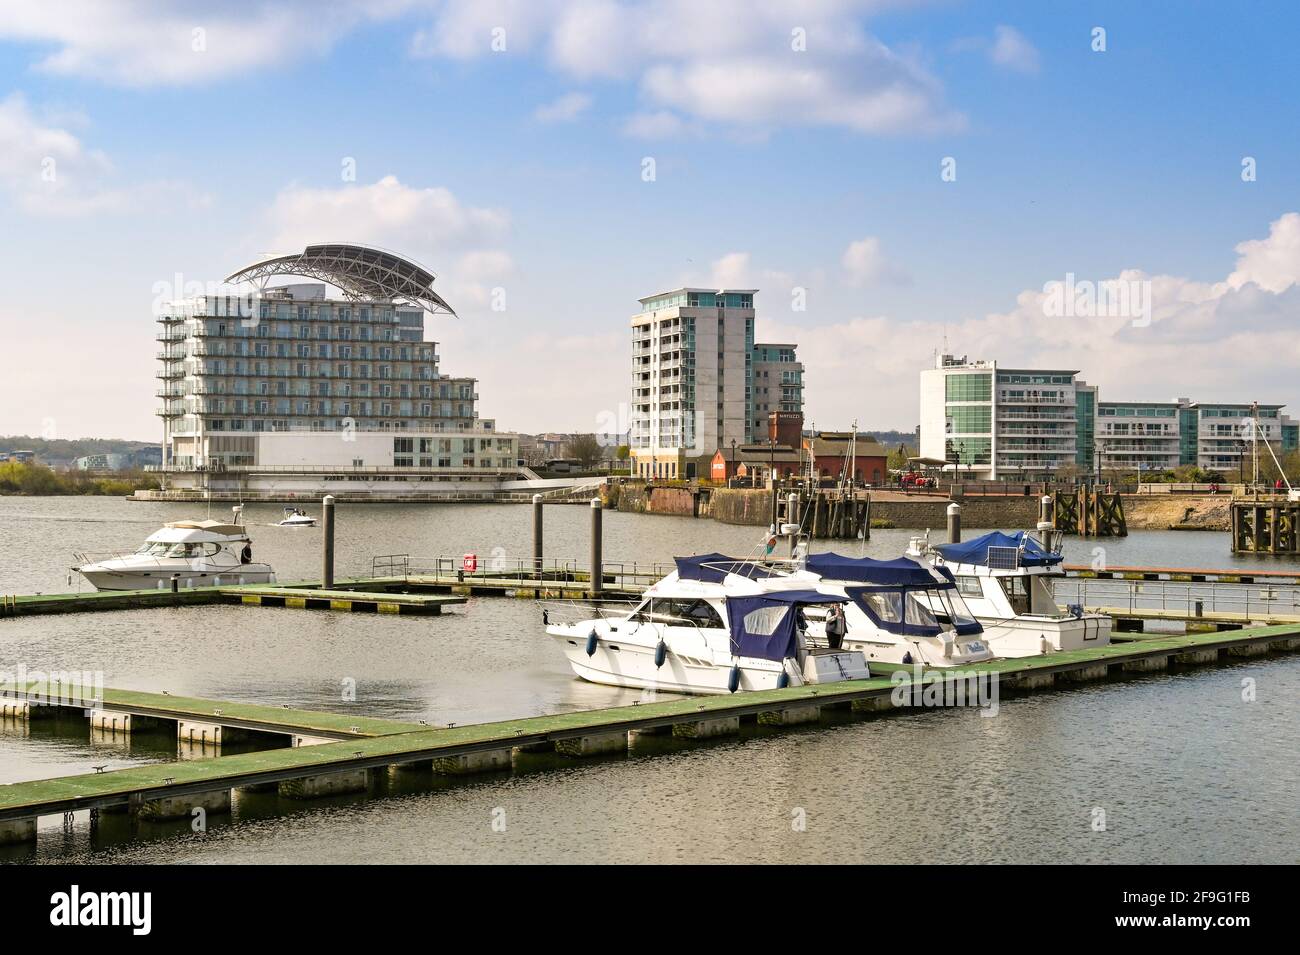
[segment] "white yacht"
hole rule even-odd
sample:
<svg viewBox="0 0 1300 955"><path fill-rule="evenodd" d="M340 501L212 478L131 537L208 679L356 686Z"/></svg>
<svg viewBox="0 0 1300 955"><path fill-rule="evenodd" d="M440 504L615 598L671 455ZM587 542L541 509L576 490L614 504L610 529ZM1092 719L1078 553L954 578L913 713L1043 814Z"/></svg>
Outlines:
<svg viewBox="0 0 1300 955"><path fill-rule="evenodd" d="M578 676L594 683L694 694L716 694L868 678L869 670L862 652L812 647L808 638L808 621L803 608L846 602L845 596L821 593L804 581L754 562L712 554L676 559L677 570L647 589L633 609L564 623L550 622L550 608L543 610L547 633L557 641Z"/></svg>
<svg viewBox="0 0 1300 955"><path fill-rule="evenodd" d="M954 576L957 589L983 627L988 641L997 657L1028 657L1056 651L1107 645L1110 641L1112 621L1108 615L1084 612L1081 606L1073 605L1063 611L1053 597L1052 580L1065 577L1058 543L1045 546L1024 530L1011 534L995 531L971 540L928 548L914 541L913 552L926 552L938 568Z"/></svg>
<svg viewBox="0 0 1300 955"><path fill-rule="evenodd" d="M174 578L178 587L213 586L222 584L273 583L276 578L270 565L253 562L252 544L241 521L242 508L235 507L232 524L211 520L170 522L147 538L145 544L135 553L97 560L81 559L74 568L98 590L132 590L169 588Z"/></svg>
<svg viewBox="0 0 1300 955"><path fill-rule="evenodd" d="M985 638L984 629L965 604L949 574L908 556L890 560L847 557L831 552L808 555L803 562L803 570L792 575L792 579L809 579L818 590L847 598L845 648L860 650L868 661L908 664L917 663L937 667L955 667L993 659L995 655Z"/></svg>
<svg viewBox="0 0 1300 955"><path fill-rule="evenodd" d="M283 518L277 526L298 527L310 527L315 526L316 520L301 509L290 506L285 506L283 513Z"/></svg>

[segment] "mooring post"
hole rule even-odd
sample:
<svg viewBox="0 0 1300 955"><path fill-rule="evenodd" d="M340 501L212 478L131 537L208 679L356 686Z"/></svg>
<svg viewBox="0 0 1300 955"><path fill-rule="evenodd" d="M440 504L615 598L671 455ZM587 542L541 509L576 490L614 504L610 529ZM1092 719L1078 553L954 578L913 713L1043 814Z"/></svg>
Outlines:
<svg viewBox="0 0 1300 955"><path fill-rule="evenodd" d="M947 522L947 538L948 542L953 544L961 542L961 505L953 502L948 505L946 510Z"/></svg>
<svg viewBox="0 0 1300 955"><path fill-rule="evenodd" d="M592 517L591 532L591 585L590 590L593 595L598 595L602 592L603 586L602 524L602 510L601 501L598 497L591 500L591 513Z"/></svg>
<svg viewBox="0 0 1300 955"><path fill-rule="evenodd" d="M533 512L533 554L534 574L539 580L542 576L543 564L543 498L541 494L536 494L532 496Z"/></svg>
<svg viewBox="0 0 1300 955"><path fill-rule="evenodd" d="M322 529L323 533L322 568L322 589L331 589L334 584L334 532L335 528L334 515L335 498L331 495L325 495L322 500Z"/></svg>

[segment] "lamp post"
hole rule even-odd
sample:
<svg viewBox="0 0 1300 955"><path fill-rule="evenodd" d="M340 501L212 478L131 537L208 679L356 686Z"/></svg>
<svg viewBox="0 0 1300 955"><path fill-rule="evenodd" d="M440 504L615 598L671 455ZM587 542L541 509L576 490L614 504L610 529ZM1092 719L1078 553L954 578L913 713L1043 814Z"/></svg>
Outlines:
<svg viewBox="0 0 1300 955"><path fill-rule="evenodd" d="M731 467L729 468L729 472L727 476L729 479L735 476L735 455L736 441L733 437L731 440Z"/></svg>

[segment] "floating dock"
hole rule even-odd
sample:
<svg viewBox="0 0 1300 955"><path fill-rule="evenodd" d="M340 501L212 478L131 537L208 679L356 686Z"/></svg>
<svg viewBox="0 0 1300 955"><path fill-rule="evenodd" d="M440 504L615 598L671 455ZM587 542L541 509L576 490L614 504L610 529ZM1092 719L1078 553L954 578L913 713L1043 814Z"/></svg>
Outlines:
<svg viewBox="0 0 1300 955"><path fill-rule="evenodd" d="M439 614L444 607L466 603L464 597L446 594L390 592L383 583L363 582L370 585L365 589L348 589L346 585L325 589L315 584L267 585L244 585L186 588L177 590L97 591L73 594L0 596L0 617L24 616L219 604L232 604L402 614Z"/></svg>
<svg viewBox="0 0 1300 955"><path fill-rule="evenodd" d="M1021 659L997 660L952 670L871 664L877 676L866 680L670 701L437 729L416 724L116 690L102 692L102 707L85 710L93 721L100 710L175 723L182 739L186 719L258 732L312 737L313 744L0 786L0 842L19 843L36 839L38 817L80 811L129 811L150 819L188 818L195 810L229 812L234 789L276 787L281 797L294 800L368 790L375 772L413 769L448 775L508 771L537 752L566 759L621 754L657 735L696 740L738 733L743 721L774 729L818 722L832 713L886 713L926 705L914 691L968 682L974 678L995 679L1001 691L1032 691L1106 678L1113 672L1146 673L1300 649L1300 625L1293 624L1224 633L1175 635ZM67 710L65 705L41 707L20 693L1 701L19 718L37 719L41 709Z"/></svg>

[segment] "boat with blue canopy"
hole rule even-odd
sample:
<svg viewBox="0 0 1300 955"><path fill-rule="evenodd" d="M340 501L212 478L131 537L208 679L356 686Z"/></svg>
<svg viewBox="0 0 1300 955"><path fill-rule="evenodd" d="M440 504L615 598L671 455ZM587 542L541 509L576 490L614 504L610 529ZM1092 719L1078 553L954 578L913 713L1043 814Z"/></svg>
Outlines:
<svg viewBox="0 0 1300 955"><path fill-rule="evenodd" d="M991 659L994 655L984 639L983 628L958 594L952 575L910 555L888 560L846 556L830 552L807 556L802 572L793 575L814 581L820 591L846 597L850 602L846 610L847 630L842 646L862 651L867 659L893 663L918 663L941 667L959 666Z"/></svg>
<svg viewBox="0 0 1300 955"><path fill-rule="evenodd" d="M813 615L824 616L828 607L848 605L848 596L827 592L797 576L761 562L712 553L676 559L676 570L650 587L632 607L612 610L582 606L577 619L567 623L556 619L566 608L544 603L547 633L557 641L577 676L595 683L677 693L716 694L869 678L866 657L855 649L822 647L811 637Z"/></svg>
<svg viewBox="0 0 1300 955"><path fill-rule="evenodd" d="M961 542L929 546L921 541L913 541L911 551L917 558L931 563L937 571L953 576L957 589L977 619L984 625L987 641L997 656L1005 657L1028 657L1059 651L1107 645L1110 641L1112 619L1106 614L1087 612L1081 605L1059 606L1052 591L1054 581L1065 577L1059 532L1051 532L1050 525L1040 530L1041 539L1025 531L1010 533L995 531Z"/></svg>

